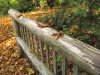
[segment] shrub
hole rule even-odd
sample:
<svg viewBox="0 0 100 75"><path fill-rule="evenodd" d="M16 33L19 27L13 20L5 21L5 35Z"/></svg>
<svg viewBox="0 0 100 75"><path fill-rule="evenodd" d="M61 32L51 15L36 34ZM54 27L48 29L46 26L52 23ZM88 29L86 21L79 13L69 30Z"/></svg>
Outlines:
<svg viewBox="0 0 100 75"><path fill-rule="evenodd" d="M34 3L33 5L32 0L0 0L0 13L4 15L7 14L9 9L12 8L13 8L21 12L23 12L31 10L34 8Z"/></svg>
<svg viewBox="0 0 100 75"><path fill-rule="evenodd" d="M66 21L66 18L64 12L65 14L66 10L57 8L56 10L55 8L55 13L52 14L46 13L46 15L42 17L41 15L37 20L43 22L43 23L47 23L54 28L58 30L62 30L64 25L65 25Z"/></svg>
<svg viewBox="0 0 100 75"><path fill-rule="evenodd" d="M24 12L29 11L33 9L34 9L35 5L33 4L32 0L17 0L18 4L16 7L17 10L21 12Z"/></svg>
<svg viewBox="0 0 100 75"><path fill-rule="evenodd" d="M75 1L73 0L73 4L72 1L68 2L72 5L70 9L68 8L65 8L62 6L64 8L58 9L55 10L55 14L51 14L51 15L48 14L41 19L43 21L47 22L53 26L51 27L53 27L58 30L62 30L67 34L87 43L89 43L89 44L98 48L100 48L99 45L100 43L97 42L100 42L100 3L99 5L100 1L98 0L94 1L96 0L89 1L91 0L83 0L85 1L81 0ZM67 11L65 10L67 9Z"/></svg>

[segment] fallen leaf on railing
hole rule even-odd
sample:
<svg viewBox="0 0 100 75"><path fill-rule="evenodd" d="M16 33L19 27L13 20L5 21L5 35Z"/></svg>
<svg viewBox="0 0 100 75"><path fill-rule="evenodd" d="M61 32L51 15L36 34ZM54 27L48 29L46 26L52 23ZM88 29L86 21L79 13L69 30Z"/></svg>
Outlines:
<svg viewBox="0 0 100 75"><path fill-rule="evenodd" d="M52 36L54 36L56 40L60 38L64 37L64 35L63 31L59 31L59 33L53 33Z"/></svg>
<svg viewBox="0 0 100 75"><path fill-rule="evenodd" d="M19 13L14 16L17 18L18 18L24 15L21 13Z"/></svg>
<svg viewBox="0 0 100 75"><path fill-rule="evenodd" d="M44 24L37 22L38 26L38 27L42 27L42 28L46 27L50 27L50 25L48 24Z"/></svg>
<svg viewBox="0 0 100 75"><path fill-rule="evenodd" d="M58 34L57 33L53 33L52 36L58 36Z"/></svg>

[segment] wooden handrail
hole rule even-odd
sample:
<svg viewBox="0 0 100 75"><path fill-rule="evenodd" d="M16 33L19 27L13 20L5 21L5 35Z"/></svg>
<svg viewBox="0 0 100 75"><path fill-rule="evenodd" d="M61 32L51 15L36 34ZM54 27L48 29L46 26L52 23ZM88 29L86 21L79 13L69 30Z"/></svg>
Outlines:
<svg viewBox="0 0 100 75"><path fill-rule="evenodd" d="M74 38L67 36L69 35L64 35L64 37L62 38L60 38L57 40L56 41L52 35L54 33L58 33L55 29L48 27L43 28L39 27L38 28L38 23L35 21L31 19L23 17L24 16L16 17L16 14L19 14L19 12L13 9L10 9L8 12L11 17L13 21L13 25L17 24L14 22L16 22L27 29L33 34L37 37L39 38L45 43L51 46L55 51L59 53L65 58L70 60L76 65L80 68L81 68L87 72L92 75L100 75L100 50L97 49L93 47L78 40ZM18 31L18 30L16 32L16 28L15 28L14 28L16 36L17 37L15 38L20 37L21 33L19 32ZM17 26L12 26L15 27ZM56 74L55 72L54 74ZM17 28L18 29L18 26ZM18 42L18 39L17 40Z"/></svg>

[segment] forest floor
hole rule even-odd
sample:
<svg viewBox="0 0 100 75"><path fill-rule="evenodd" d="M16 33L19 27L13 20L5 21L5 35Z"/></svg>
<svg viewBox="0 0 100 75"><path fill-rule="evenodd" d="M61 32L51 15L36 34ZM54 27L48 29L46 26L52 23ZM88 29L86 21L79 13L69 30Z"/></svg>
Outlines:
<svg viewBox="0 0 100 75"><path fill-rule="evenodd" d="M0 75L34 75L34 71L32 70L27 62L27 60L23 58L19 58L18 50L14 34L11 20L10 16L3 16L5 17L0 17ZM36 14L41 13L43 12L41 11L36 11L38 12L33 12L25 13L26 16L32 18L30 19L35 19L39 16Z"/></svg>

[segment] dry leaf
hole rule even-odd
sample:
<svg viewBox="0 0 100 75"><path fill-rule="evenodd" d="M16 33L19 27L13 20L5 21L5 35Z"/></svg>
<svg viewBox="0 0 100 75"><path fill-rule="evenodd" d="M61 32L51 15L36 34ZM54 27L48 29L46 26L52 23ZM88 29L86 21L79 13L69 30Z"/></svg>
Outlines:
<svg viewBox="0 0 100 75"><path fill-rule="evenodd" d="M20 66L19 70L21 70L19 71L23 70L24 66Z"/></svg>
<svg viewBox="0 0 100 75"><path fill-rule="evenodd" d="M59 31L58 35L57 33L53 33L52 36L54 36L56 40L60 38L64 37L64 35L63 31Z"/></svg>
<svg viewBox="0 0 100 75"><path fill-rule="evenodd" d="M53 33L52 36L57 36L58 34L57 33Z"/></svg>
<svg viewBox="0 0 100 75"><path fill-rule="evenodd" d="M21 13L19 13L14 16L17 18L18 18L24 15Z"/></svg>
<svg viewBox="0 0 100 75"><path fill-rule="evenodd" d="M53 35L56 40L58 39L58 35L60 34L54 33L53 32L52 37Z"/></svg>
<svg viewBox="0 0 100 75"><path fill-rule="evenodd" d="M76 31L80 28L79 27L78 25L73 25L69 30L70 34L71 34L75 32L78 32Z"/></svg>
<svg viewBox="0 0 100 75"><path fill-rule="evenodd" d="M14 66L9 66L9 71L14 72Z"/></svg>
<svg viewBox="0 0 100 75"><path fill-rule="evenodd" d="M68 65L73 64L73 62L69 60L67 61Z"/></svg>
<svg viewBox="0 0 100 75"><path fill-rule="evenodd" d="M94 34L94 32L89 30L89 31L86 32L89 34Z"/></svg>
<svg viewBox="0 0 100 75"><path fill-rule="evenodd" d="M64 35L63 31L59 31L59 37L62 37L60 38L64 37Z"/></svg>
<svg viewBox="0 0 100 75"><path fill-rule="evenodd" d="M44 24L37 22L38 23L38 27L42 27L42 28L46 27L50 27L50 25L48 24Z"/></svg>

